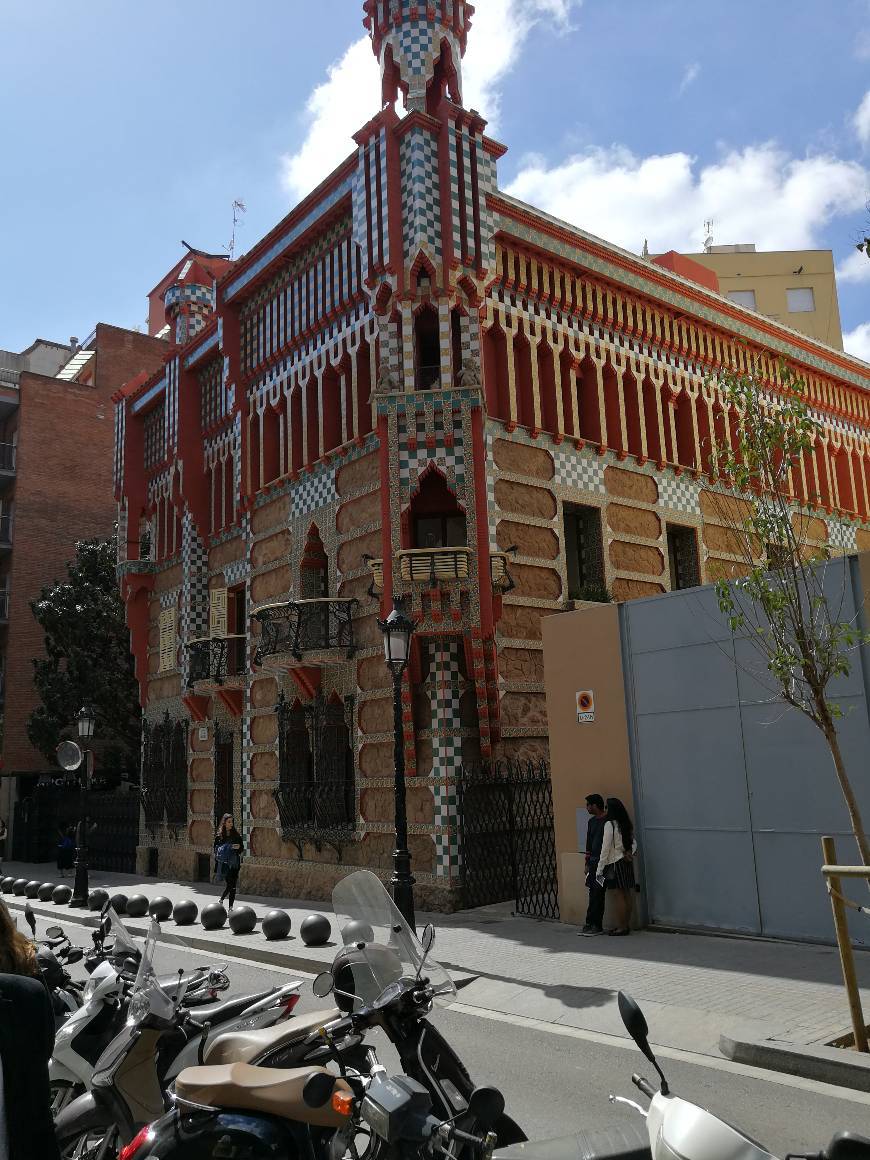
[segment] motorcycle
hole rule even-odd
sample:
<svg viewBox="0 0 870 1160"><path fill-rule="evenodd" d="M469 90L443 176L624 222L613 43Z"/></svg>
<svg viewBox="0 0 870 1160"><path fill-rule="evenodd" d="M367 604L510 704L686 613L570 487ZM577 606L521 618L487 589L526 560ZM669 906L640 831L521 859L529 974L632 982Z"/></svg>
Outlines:
<svg viewBox="0 0 870 1160"><path fill-rule="evenodd" d="M299 998L299 981L253 995L234 998L216 1007L203 1009L198 1019L190 1013L190 987L198 985L200 978L179 972L172 982L157 975L153 962L157 943L175 943L153 922L128 996L130 981L122 973L90 978L94 997L109 1014L95 1016L93 1022L101 1021L98 1034L88 1034L87 1006L65 1027L50 1067L55 1093L64 1092L69 1097L56 1105L56 1132L64 1156L92 1155L90 1149L102 1158L115 1156L118 1144L128 1141L138 1125L164 1113L164 1091L180 1071L202 1057L212 1026L235 1027L241 1036L289 1018ZM80 1096L70 1089L75 1083L90 1089Z"/></svg>
<svg viewBox="0 0 870 1160"><path fill-rule="evenodd" d="M82 1000L82 986L73 980L66 967L82 960L85 951L81 948L74 947L60 926L46 928L46 938L37 941L35 915L29 902L25 905L25 919L31 931L32 940L36 946L36 956L43 980L49 992L55 1017L56 1027L61 1027L66 1020L81 1007Z"/></svg>

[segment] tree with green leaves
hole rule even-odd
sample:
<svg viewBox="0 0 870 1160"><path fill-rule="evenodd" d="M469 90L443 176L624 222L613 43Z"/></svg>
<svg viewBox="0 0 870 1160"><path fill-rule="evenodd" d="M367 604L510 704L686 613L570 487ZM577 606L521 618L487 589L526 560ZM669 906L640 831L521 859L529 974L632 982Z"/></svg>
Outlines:
<svg viewBox="0 0 870 1160"><path fill-rule="evenodd" d="M713 501L736 557L731 576L722 575L716 583L719 607L733 633L745 635L764 662L774 692L811 721L825 737L863 864L870 865L870 848L858 802L845 766L837 729L843 711L829 693L832 682L850 673L854 651L869 639L854 620L844 616L845 572L842 589L835 592L828 578L831 549L813 542L810 531L815 519L810 505L817 505L820 497L809 495L805 506L798 504L796 481L821 429L806 400L805 383L781 363L778 387L764 382L757 367L749 375L722 371L714 381L724 408L724 418L713 439L711 466L717 480Z"/></svg>
<svg viewBox="0 0 870 1160"><path fill-rule="evenodd" d="M45 635L44 657L34 659L34 683L41 702L28 719L29 740L49 761L54 762L57 743L74 728L76 715L84 703L95 708L97 719L95 737L101 772L119 774L138 771L141 729L141 712L128 631L117 584L115 539L77 542L75 560L67 565L68 580L44 589L30 606Z"/></svg>

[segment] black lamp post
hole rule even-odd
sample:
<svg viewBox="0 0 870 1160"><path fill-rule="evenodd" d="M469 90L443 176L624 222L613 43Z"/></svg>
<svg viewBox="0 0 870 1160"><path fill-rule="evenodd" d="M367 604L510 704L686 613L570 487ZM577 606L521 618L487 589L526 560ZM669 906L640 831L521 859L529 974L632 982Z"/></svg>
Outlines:
<svg viewBox="0 0 870 1160"><path fill-rule="evenodd" d="M73 907L83 907L87 905L89 891L87 838L90 823L89 814L89 793L93 768L93 753L88 744L92 739L95 731L96 717L95 710L84 705L77 715L76 721L83 752L83 775L80 784L80 802L79 819L76 831L76 856L73 895L69 905Z"/></svg>
<svg viewBox="0 0 870 1160"><path fill-rule="evenodd" d="M404 746L401 699L402 678L409 659L411 637L414 630L414 622L405 614L403 597L393 597L394 608L385 620L377 622L384 636L385 661L393 674L394 711L395 820L396 846L394 853L394 870L391 883L395 903L410 927L415 930L413 890L415 880L411 873L411 857L408 847Z"/></svg>

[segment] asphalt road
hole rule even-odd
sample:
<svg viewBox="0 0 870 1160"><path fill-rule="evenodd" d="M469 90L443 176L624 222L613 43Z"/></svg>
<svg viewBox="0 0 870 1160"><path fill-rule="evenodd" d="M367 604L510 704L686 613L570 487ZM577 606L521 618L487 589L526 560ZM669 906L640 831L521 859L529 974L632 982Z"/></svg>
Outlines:
<svg viewBox="0 0 870 1160"><path fill-rule="evenodd" d="M631 1043L621 1047L608 1038L524 1019L520 1012L515 1020L477 1015L462 1007L461 991L456 1006L436 1011L432 1017L477 1081L497 1085L506 1096L508 1110L533 1140L612 1125L618 1119L635 1113L609 1103L610 1092L644 1100L629 1082L633 1070L652 1077L652 1068ZM837 1129L848 1128L870 1135L870 1095L682 1052L666 1051L660 1059L672 1088L685 1098L705 1106L762 1143L778 1156L819 1151ZM227 969L232 985L226 996L283 984L291 980L286 971L230 958ZM208 961L202 953L174 947L162 947L156 965L161 972ZM312 994L310 976L293 975L304 980L297 1014L327 1006ZM382 1038L377 1044L380 1057L387 1067L397 1066L391 1048ZM70 925L67 930L74 942L86 943L81 927Z"/></svg>

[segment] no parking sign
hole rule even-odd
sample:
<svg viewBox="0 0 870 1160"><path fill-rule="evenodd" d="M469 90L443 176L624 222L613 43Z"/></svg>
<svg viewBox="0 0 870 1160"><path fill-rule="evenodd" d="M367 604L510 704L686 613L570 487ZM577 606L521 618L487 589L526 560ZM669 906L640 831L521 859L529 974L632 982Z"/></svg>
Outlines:
<svg viewBox="0 0 870 1160"><path fill-rule="evenodd" d="M576 692L576 703L577 719L578 723L591 723L595 721L594 692L591 690L585 690Z"/></svg>

